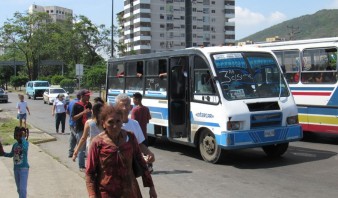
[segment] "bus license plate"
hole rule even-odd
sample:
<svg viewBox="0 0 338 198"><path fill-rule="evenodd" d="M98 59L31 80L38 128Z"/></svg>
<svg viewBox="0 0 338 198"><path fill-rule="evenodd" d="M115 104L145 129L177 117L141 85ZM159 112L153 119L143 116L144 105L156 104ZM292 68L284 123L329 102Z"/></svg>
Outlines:
<svg viewBox="0 0 338 198"><path fill-rule="evenodd" d="M275 131L273 130L265 130L264 133L264 137L271 137L275 136Z"/></svg>

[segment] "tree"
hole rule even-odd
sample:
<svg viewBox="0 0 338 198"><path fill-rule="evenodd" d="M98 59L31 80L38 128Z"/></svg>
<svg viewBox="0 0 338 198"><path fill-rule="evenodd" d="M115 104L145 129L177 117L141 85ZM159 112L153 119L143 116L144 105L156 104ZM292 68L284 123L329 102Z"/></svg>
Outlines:
<svg viewBox="0 0 338 198"><path fill-rule="evenodd" d="M30 79L36 79L38 75L38 64L39 58L40 40L44 40L41 34L47 25L46 21L49 19L49 15L43 12L30 14L26 13L22 13L16 12L13 19L8 19L0 29L0 42L6 44L6 46L11 48L16 49L21 52L24 56L26 63L28 75Z"/></svg>
<svg viewBox="0 0 338 198"><path fill-rule="evenodd" d="M15 91L16 89L16 87L20 87L20 91L21 89L21 87L25 85L28 80L28 77L24 76L12 76L10 82L11 80L11 84L14 88L15 86Z"/></svg>
<svg viewBox="0 0 338 198"><path fill-rule="evenodd" d="M92 67L89 71L88 69L85 74L83 80L84 78L85 86L90 88L94 87L99 88L100 92L102 86L105 85L106 77L106 69L105 65L98 65L100 66L96 66Z"/></svg>
<svg viewBox="0 0 338 198"><path fill-rule="evenodd" d="M60 65L53 66L49 65L43 66L40 60L56 60L64 63L64 69L69 78L73 78L75 73L75 64L80 63L86 65L96 65L104 60L99 53L106 52L110 52L110 30L103 25L94 25L87 17L80 15L81 16L70 17L63 21L53 22L47 13L42 12L33 14L23 13L15 13L13 19L8 19L0 29L0 43L4 43L7 48L15 49L16 53L21 55L26 63L27 76L33 80L45 76L56 75L60 75Z"/></svg>

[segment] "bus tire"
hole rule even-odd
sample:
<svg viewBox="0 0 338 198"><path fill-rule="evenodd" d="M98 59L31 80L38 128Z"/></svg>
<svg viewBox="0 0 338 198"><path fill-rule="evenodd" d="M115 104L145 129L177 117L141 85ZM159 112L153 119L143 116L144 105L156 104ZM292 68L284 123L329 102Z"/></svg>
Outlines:
<svg viewBox="0 0 338 198"><path fill-rule="evenodd" d="M283 155L287 150L289 145L289 143L280 143L282 144L277 144L265 146L262 147L263 151L265 152L268 157L279 157Z"/></svg>
<svg viewBox="0 0 338 198"><path fill-rule="evenodd" d="M219 160L221 156L222 150L217 144L215 137L211 131L207 130L203 130L199 138L199 150L202 157L206 162L213 163L217 163Z"/></svg>

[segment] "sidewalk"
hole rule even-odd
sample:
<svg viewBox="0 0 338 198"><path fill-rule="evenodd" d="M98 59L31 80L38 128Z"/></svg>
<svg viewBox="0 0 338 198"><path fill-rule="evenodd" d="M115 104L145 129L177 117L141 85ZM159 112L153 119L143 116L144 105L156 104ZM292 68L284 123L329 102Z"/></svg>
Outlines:
<svg viewBox="0 0 338 198"><path fill-rule="evenodd" d="M88 196L85 184L85 180L78 174L72 171L44 152L37 146L31 143L30 142L29 151L29 159L30 168L28 182L28 197L37 198L42 198L46 197L50 198L69 197L86 197ZM12 198L19 197L16 191L16 187L13 174L13 163L12 158L7 158L1 157L0 160L0 197ZM10 151L11 146L3 147L6 152Z"/></svg>
<svg viewBox="0 0 338 198"><path fill-rule="evenodd" d="M55 141L55 138L46 133L34 128L30 132L30 141L28 155L28 161L30 165L27 190L29 198L56 198L63 197L61 198L88 197L84 178L78 173L74 172L59 162L57 158L54 158L46 153L33 143L41 143L51 141ZM16 190L16 186L13 174L13 159L11 158L0 157L0 197L7 198L14 198L18 197ZM4 146L4 151L9 152L12 147L10 144L9 146ZM7 116L3 113L0 113L0 117Z"/></svg>

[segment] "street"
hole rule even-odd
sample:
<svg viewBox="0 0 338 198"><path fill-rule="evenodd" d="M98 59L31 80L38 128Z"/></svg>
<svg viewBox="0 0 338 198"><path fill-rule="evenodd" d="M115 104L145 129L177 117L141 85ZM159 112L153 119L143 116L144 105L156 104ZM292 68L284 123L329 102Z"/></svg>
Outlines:
<svg viewBox="0 0 338 198"><path fill-rule="evenodd" d="M159 197L233 197L237 198L246 197L258 198L265 197L286 197L329 198L338 196L338 158L337 153L338 135L334 136L318 135L320 136L306 136L306 140L291 143L287 153L280 159L269 159L260 148L230 151L220 164L210 164L203 161L197 149L182 145L176 144L163 140L158 141L150 150L155 153L156 160L154 164L153 180ZM40 144L40 148L73 171L84 176L78 169L78 165L68 157L68 141L69 137L68 120L67 116L66 134L56 134L52 114L52 105L43 104L42 99L32 100L25 98L31 111L31 115L27 117L27 122L57 138L57 141ZM9 93L9 103L1 103L0 108L14 117L16 113L15 106L18 100L16 93ZM142 188L141 179L139 179L141 189L144 197L148 197L148 188Z"/></svg>

